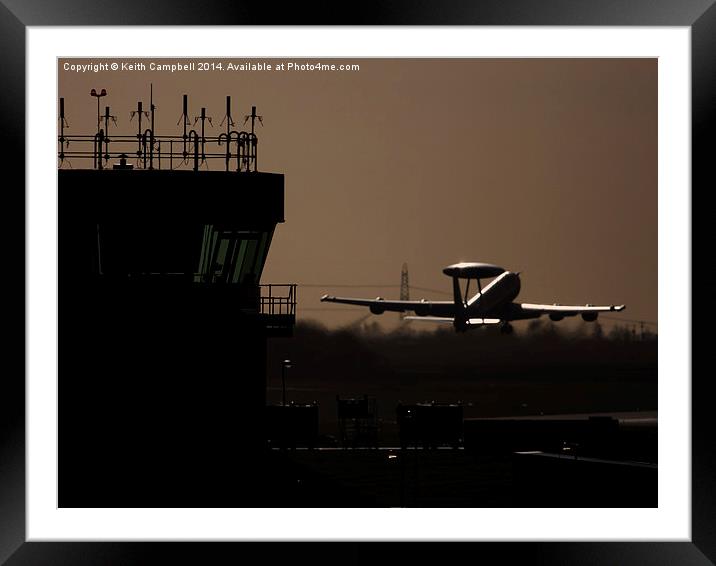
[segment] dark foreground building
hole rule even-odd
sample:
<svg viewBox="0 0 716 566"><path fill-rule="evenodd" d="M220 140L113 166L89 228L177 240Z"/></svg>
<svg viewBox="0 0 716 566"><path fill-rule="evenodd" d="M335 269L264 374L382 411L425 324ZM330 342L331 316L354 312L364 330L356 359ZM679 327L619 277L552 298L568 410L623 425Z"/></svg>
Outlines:
<svg viewBox="0 0 716 566"><path fill-rule="evenodd" d="M266 398L266 338L290 335L295 321L295 285L259 285L276 225L284 221L284 175L253 172L103 168L99 169L59 169L59 505L115 507L263 505L257 496L269 482L263 450L262 421Z"/></svg>

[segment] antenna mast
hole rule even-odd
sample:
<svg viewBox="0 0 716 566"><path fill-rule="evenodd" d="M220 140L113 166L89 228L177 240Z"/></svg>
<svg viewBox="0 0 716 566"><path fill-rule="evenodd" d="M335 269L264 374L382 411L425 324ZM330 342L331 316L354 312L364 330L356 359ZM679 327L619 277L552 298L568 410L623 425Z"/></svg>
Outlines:
<svg viewBox="0 0 716 566"><path fill-rule="evenodd" d="M401 274L400 299L402 301L406 301L410 300L409 295L409 285L408 268L407 263L403 263ZM405 312L401 312L400 315L401 320L405 318L406 314Z"/></svg>

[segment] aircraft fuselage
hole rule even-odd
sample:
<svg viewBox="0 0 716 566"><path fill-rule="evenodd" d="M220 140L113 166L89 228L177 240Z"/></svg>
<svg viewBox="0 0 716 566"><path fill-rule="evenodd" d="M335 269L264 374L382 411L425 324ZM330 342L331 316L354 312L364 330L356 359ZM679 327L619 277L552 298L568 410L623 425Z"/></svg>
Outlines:
<svg viewBox="0 0 716 566"><path fill-rule="evenodd" d="M466 318L498 318L513 319L514 314L519 314L519 306L511 302L518 296L521 286L520 278L517 273L507 271L501 274L479 292L465 302L460 298L460 302L444 302L436 303L426 302L424 306L415 307L415 314L419 316L432 316ZM466 305L461 309L461 304Z"/></svg>

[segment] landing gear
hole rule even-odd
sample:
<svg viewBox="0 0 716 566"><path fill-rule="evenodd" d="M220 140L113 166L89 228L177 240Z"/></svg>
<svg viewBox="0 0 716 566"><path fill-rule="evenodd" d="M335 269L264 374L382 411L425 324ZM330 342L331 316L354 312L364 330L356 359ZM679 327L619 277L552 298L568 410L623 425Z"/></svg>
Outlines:
<svg viewBox="0 0 716 566"><path fill-rule="evenodd" d="M500 332L503 334L512 334L513 330L514 330L512 325L508 322L504 322L500 327Z"/></svg>

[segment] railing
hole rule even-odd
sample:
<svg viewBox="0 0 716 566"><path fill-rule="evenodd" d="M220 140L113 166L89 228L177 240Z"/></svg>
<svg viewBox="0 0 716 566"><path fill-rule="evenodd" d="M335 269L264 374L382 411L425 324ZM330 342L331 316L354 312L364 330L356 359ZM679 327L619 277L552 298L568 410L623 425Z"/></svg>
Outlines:
<svg viewBox="0 0 716 566"><path fill-rule="evenodd" d="M259 310L260 314L274 316L278 315L285 316L295 316L297 300L296 299L296 284L265 284L259 286L260 292L260 305Z"/></svg>
<svg viewBox="0 0 716 566"><path fill-rule="evenodd" d="M226 172L231 169L242 172L257 172L257 137L254 133L233 131L210 137L200 136L194 129L184 136L155 136L149 129L142 135L126 136L108 136L101 129L96 135L60 135L58 139L59 147L58 155L60 169L74 159L92 160L93 168L100 169L113 168L112 160L119 162L124 159L129 163L122 168L155 169L176 169L183 166L190 166L195 171L208 160L215 159L223 160Z"/></svg>

